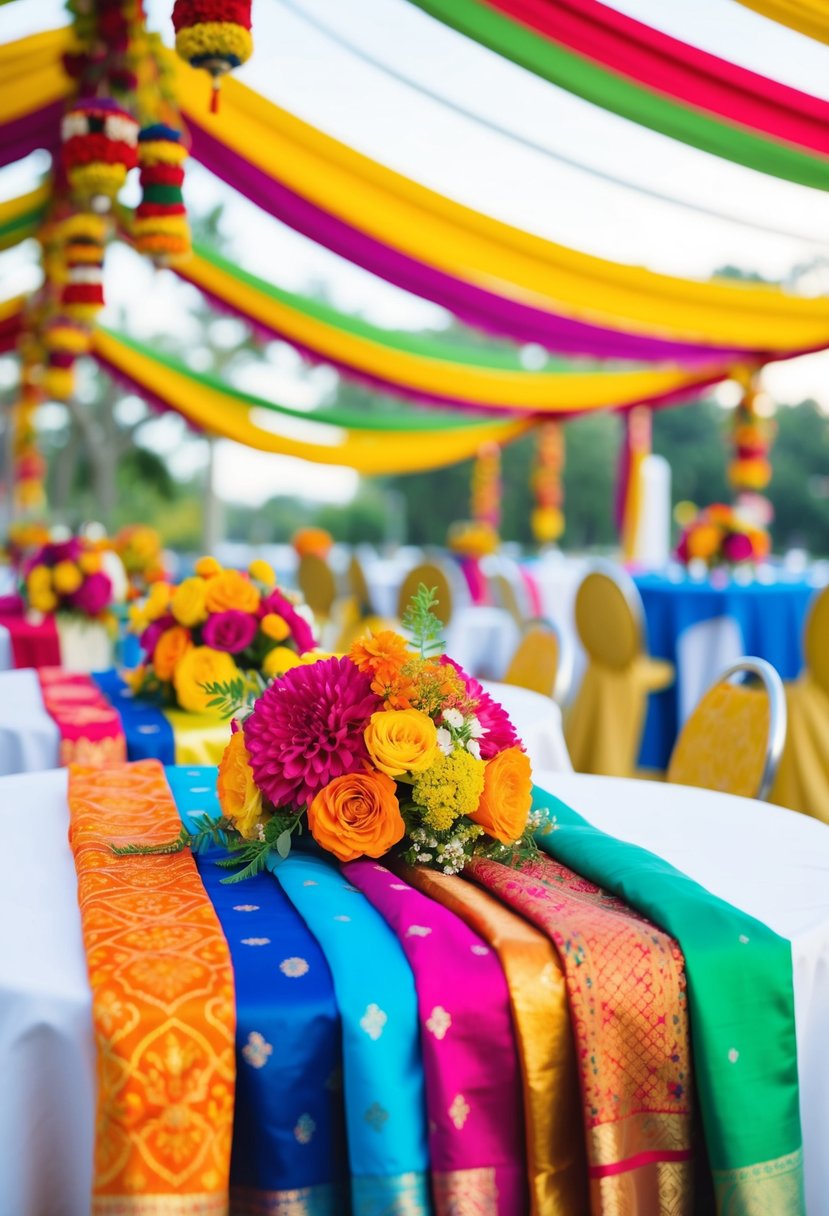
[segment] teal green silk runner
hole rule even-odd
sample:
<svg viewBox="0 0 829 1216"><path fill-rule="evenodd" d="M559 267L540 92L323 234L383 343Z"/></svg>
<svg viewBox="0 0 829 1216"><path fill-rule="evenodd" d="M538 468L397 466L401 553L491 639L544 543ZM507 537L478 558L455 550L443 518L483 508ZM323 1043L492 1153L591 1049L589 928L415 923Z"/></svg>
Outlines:
<svg viewBox="0 0 829 1216"><path fill-rule="evenodd" d="M556 830L536 837L541 848L577 872L620 897L677 940L685 956L696 1086L720 1216L805 1216L791 949L790 943L758 921L717 897L650 851L615 838L594 827L560 800L535 786L534 807L547 807L557 820Z"/></svg>

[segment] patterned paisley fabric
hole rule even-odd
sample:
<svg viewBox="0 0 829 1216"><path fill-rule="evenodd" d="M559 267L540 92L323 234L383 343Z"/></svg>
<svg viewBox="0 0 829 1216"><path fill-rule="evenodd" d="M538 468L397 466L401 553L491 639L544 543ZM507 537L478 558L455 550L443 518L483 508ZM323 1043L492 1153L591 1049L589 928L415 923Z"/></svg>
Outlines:
<svg viewBox="0 0 829 1216"><path fill-rule="evenodd" d="M586 1136L591 1211L596 1216L629 1216L646 1211L650 1216L684 1216L692 1211L691 1090L692 1075L683 958L675 942L621 902L551 858L545 856L517 871L484 859L473 860L464 871L545 932L557 948L565 974L580 1075Z"/></svg>
<svg viewBox="0 0 829 1216"><path fill-rule="evenodd" d="M72 765L69 776L70 841L78 875L78 894L91 989L98 1062L98 1095L92 1216L226 1216L235 1084L235 1010L233 977L227 944L190 854L116 857L109 842L159 844L178 835L181 823L161 766L153 760L109 769L104 782L99 769Z"/></svg>
<svg viewBox="0 0 829 1216"><path fill-rule="evenodd" d="M88 675L68 672L58 667L44 667L37 670L45 708L57 726L60 734L60 761L63 766L75 762L81 764L101 764L124 763L127 758L126 742L119 715Z"/></svg>

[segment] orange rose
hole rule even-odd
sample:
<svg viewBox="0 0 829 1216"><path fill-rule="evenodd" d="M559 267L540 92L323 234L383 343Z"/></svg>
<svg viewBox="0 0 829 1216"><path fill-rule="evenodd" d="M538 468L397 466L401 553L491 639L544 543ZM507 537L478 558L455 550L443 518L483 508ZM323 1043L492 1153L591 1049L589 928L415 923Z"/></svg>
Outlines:
<svg viewBox="0 0 829 1216"><path fill-rule="evenodd" d="M177 625L169 628L160 635L153 653L152 665L158 678L163 681L170 681L179 662L186 652L192 648L192 642L189 630Z"/></svg>
<svg viewBox="0 0 829 1216"><path fill-rule="evenodd" d="M236 828L246 840L256 838L258 824L271 817L263 809L262 795L255 783L243 732L240 728L232 734L218 767L217 786L218 797L223 814L234 822Z"/></svg>
<svg viewBox="0 0 829 1216"><path fill-rule="evenodd" d="M527 755L517 747L511 747L498 754L486 763L484 777L484 789L476 812L468 816L483 828L486 833L506 845L513 843L521 836L526 826L532 800L531 766Z"/></svg>
<svg viewBox="0 0 829 1216"><path fill-rule="evenodd" d="M319 845L343 863L364 856L379 858L404 837L405 829L396 794L395 782L384 774L374 771L362 771L337 777L318 793L308 808L308 826Z"/></svg>
<svg viewBox="0 0 829 1216"><path fill-rule="evenodd" d="M233 610L254 613L258 610L261 596L256 587L242 574L233 570L225 570L209 579L206 585L205 601L208 612L217 613Z"/></svg>

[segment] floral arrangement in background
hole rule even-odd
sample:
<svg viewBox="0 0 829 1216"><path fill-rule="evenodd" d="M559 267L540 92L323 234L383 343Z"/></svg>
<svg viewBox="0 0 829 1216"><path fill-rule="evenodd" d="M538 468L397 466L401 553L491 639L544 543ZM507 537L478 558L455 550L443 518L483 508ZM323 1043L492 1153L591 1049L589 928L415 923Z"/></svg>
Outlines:
<svg viewBox="0 0 829 1216"><path fill-rule="evenodd" d="M115 536L112 546L122 562L129 581L128 598L134 600L146 595L151 585L165 580L166 575L160 534L155 529L142 524L124 526Z"/></svg>
<svg viewBox="0 0 829 1216"><path fill-rule="evenodd" d="M455 555L479 559L496 552L500 543L498 532L491 524L483 521L458 521L450 525L447 535L447 546Z"/></svg>
<svg viewBox="0 0 829 1216"><path fill-rule="evenodd" d="M767 532L744 519L733 507L725 504L714 504L699 512L684 528L676 550L677 557L685 564L695 560L704 562L709 568L721 565L732 565L761 562L769 556L770 540Z"/></svg>
<svg viewBox="0 0 829 1216"><path fill-rule="evenodd" d="M114 596L112 580L105 571L102 553L95 544L78 537L71 537L67 540L46 542L22 566L24 600L30 609L44 614L69 613L114 627L115 621L112 611Z"/></svg>
<svg viewBox="0 0 829 1216"><path fill-rule="evenodd" d="M457 875L472 855L484 855L512 863L536 852L532 832L546 821L545 813L531 813L532 789L530 762L504 709L455 663L442 654L441 623L433 614L434 593L421 586L403 621L413 641L387 630L359 638L346 656L329 656L288 670L261 693L235 705L230 739L218 770L219 820L205 817L203 829L164 846L164 851L217 841L231 851L219 865L243 867L226 881L238 881L289 855L294 837L308 830L318 846L342 862L362 857L381 858L394 851L402 860ZM117 852L160 851L129 844Z"/></svg>
<svg viewBox="0 0 829 1216"><path fill-rule="evenodd" d="M135 694L194 712L206 712L222 707L222 693L241 696L250 688L262 689L262 678L272 678L303 662L302 656L314 649L313 619L308 608L289 593L277 587L274 571L267 562L256 559L245 573L225 568L213 557L203 557L196 563L195 574L176 585L165 582L153 582L145 601L131 610L130 630L139 635L145 659L128 677Z"/></svg>
<svg viewBox="0 0 829 1216"><path fill-rule="evenodd" d="M44 523L35 521L20 520L11 523L9 527L5 547L9 562L14 568L19 568L24 560L33 550L37 550L47 544L51 534L49 526Z"/></svg>
<svg viewBox="0 0 829 1216"><path fill-rule="evenodd" d="M295 551L300 558L306 556L316 556L325 559L328 555L333 545L333 538L325 529L314 527L306 527L298 530L294 535L291 542Z"/></svg>

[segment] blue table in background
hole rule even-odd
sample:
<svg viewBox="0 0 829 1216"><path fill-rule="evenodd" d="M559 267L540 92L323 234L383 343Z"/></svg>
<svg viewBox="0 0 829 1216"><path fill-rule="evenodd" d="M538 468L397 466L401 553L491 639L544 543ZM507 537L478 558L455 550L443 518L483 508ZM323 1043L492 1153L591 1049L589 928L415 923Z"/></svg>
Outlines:
<svg viewBox="0 0 829 1216"><path fill-rule="evenodd" d="M670 660L677 668L677 681L672 687L650 698L639 763L643 769L665 769L682 720L682 706L693 688L693 700L715 680L721 668L740 654L761 657L771 662L783 679L795 679L802 668L802 635L807 609L817 587L805 578L780 577L778 581L741 583L730 579L723 585L714 585L709 579L697 580L650 574L634 578L644 605L649 654ZM695 649L681 643L682 635L694 627L717 620L715 628L697 630L700 644Z"/></svg>

